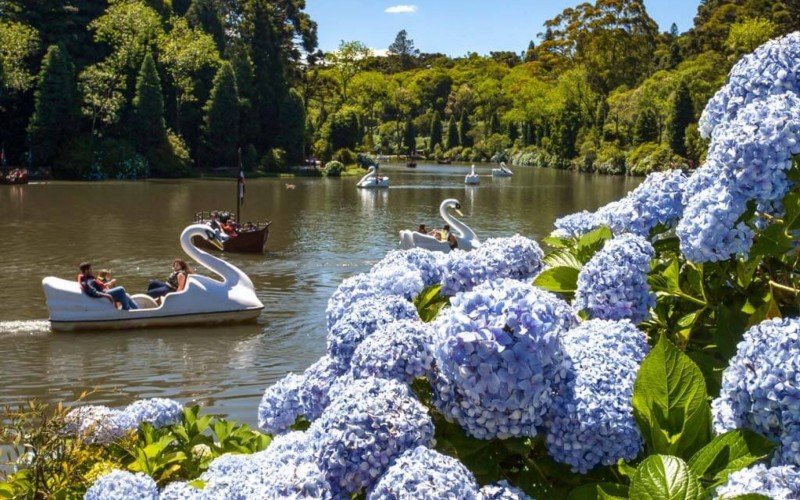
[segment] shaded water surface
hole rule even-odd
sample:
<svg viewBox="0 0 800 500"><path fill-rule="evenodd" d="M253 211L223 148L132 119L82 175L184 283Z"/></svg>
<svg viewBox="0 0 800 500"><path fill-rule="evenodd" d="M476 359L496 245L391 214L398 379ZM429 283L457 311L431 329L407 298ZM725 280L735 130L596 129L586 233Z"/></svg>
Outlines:
<svg viewBox="0 0 800 500"><path fill-rule="evenodd" d="M91 259L96 270L107 267L128 291L143 291L149 278L166 278L172 258L183 256L177 237L196 211L235 206L235 181L154 181L134 183L52 183L0 187L0 258L4 271L0 277L0 406L33 397L49 400L71 399L85 389L94 389L88 400L120 406L140 397L170 397L200 404L252 424L256 422L256 408L264 388L291 371L302 371L325 352L324 311L327 299L342 279L367 269L398 244L398 230L424 223L439 228L438 204L448 196L461 200L466 223L482 238L520 234L538 239L548 234L556 217L579 210L595 208L621 196L636 185L638 180L578 174L547 169L516 168L514 178L492 179L489 166L477 167L483 179L479 187L464 187L463 179L470 167L420 164L417 169L382 167L393 186L387 191L357 191L356 178L330 179L309 178L248 180L243 218L269 218L273 223L266 256L227 255L251 277L266 308L256 324L211 328L193 328L66 334L50 334L40 279L48 274L73 279L78 262ZM297 188L286 189L287 181Z"/></svg>

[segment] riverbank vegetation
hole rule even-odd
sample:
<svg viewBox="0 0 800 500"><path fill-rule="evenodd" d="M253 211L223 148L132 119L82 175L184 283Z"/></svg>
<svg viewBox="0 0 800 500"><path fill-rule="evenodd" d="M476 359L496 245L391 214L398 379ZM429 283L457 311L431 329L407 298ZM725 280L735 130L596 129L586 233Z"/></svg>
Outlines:
<svg viewBox="0 0 800 500"><path fill-rule="evenodd" d="M235 165L239 147L246 168L277 172L310 156L326 160L353 157L355 152L413 155L468 161L511 161L515 164L641 175L670 166L697 165L707 146L697 132L695 120L736 59L767 39L800 28L800 6L796 0L703 0L691 30L660 32L640 0L599 0L567 9L540 28L531 27L531 42L525 50L456 57L420 52L407 32L398 33L386 56L377 57L360 41L343 41L337 50L325 54L317 49L316 25L305 11L303 0L219 2L212 0L122 0L25 3L19 0L4 0L0 6L0 139L9 163L51 168L57 178L139 178L145 176L186 176L198 169Z"/></svg>

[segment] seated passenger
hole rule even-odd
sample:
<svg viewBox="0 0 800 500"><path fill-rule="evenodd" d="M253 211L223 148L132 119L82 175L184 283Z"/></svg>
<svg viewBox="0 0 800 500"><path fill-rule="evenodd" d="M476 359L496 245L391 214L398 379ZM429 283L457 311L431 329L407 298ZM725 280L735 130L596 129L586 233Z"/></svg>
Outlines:
<svg viewBox="0 0 800 500"><path fill-rule="evenodd" d="M116 279L113 279L109 270L105 269L98 272L97 279L101 282L107 287L114 287L117 283Z"/></svg>
<svg viewBox="0 0 800 500"><path fill-rule="evenodd" d="M452 233L449 224L444 226L443 227L443 241L446 241L449 245L451 249L456 249L458 246L458 241L456 237Z"/></svg>
<svg viewBox="0 0 800 500"><path fill-rule="evenodd" d="M219 212L213 211L210 215L210 219L207 224L213 229L216 236L219 241L223 243L227 241L230 237L223 231L223 226L220 221L220 217Z"/></svg>
<svg viewBox="0 0 800 500"><path fill-rule="evenodd" d="M138 309L138 305L132 300L123 287L118 287L110 288L92 275L91 263L85 262L80 264L79 268L81 272L78 276L78 279L82 292L92 298L107 298L115 307L118 302L123 310Z"/></svg>
<svg viewBox="0 0 800 500"><path fill-rule="evenodd" d="M418 229L417 232L422 234L427 235L428 233L427 229L425 224L420 224Z"/></svg>
<svg viewBox="0 0 800 500"><path fill-rule="evenodd" d="M221 218L221 227L224 234L231 238L232 238L238 235L235 223L231 219L230 214L225 213Z"/></svg>
<svg viewBox="0 0 800 500"><path fill-rule="evenodd" d="M155 299L166 295L173 292L179 292L184 290L187 282L188 275L194 272L185 261L178 259L174 259L172 266L172 272L165 282L155 280L151 280L148 287L147 295Z"/></svg>

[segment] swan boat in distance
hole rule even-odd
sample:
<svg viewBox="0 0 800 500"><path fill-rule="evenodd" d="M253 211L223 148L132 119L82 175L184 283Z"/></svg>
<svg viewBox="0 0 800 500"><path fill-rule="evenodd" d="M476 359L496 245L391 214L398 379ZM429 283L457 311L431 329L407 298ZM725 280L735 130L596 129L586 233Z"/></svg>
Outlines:
<svg viewBox="0 0 800 500"><path fill-rule="evenodd" d="M506 166L505 162L501 162L499 168L492 169L492 177L513 177L513 172Z"/></svg>
<svg viewBox="0 0 800 500"><path fill-rule="evenodd" d="M454 199L446 199L441 203L439 212L445 223L450 225L452 231L458 242L458 249L463 250L470 250L480 247L480 242L474 231L465 224L448 213L448 209L452 209L457 215L464 217L460 210L460 203ZM400 232L400 245L402 249L422 248L431 251L438 251L447 253L451 251L449 243L445 241L442 241L433 236L409 230L404 230Z"/></svg>
<svg viewBox="0 0 800 500"><path fill-rule="evenodd" d="M466 176L465 179L465 184L468 185L477 185L481 182L479 177L475 172L475 165L473 164L471 169L471 173Z"/></svg>
<svg viewBox="0 0 800 500"><path fill-rule="evenodd" d="M372 189L389 188L389 178L384 176L376 176L376 169L374 166L370 166L367 174L357 183L357 188Z"/></svg>
<svg viewBox="0 0 800 500"><path fill-rule="evenodd" d="M147 295L139 294L131 296L140 308L133 310L118 310L105 299L93 298L83 293L77 281L51 277L44 278L42 283L50 316L51 330L58 331L123 329L181 326L186 325L210 325L255 320L260 314L264 306L257 296L252 282L246 274L236 267L196 247L192 242L193 236L199 236L212 243L219 244L213 231L207 225L196 224L186 227L180 237L180 242L184 252L202 266L222 278L222 281L198 274L189 274L184 291L171 293L163 297L160 304Z"/></svg>

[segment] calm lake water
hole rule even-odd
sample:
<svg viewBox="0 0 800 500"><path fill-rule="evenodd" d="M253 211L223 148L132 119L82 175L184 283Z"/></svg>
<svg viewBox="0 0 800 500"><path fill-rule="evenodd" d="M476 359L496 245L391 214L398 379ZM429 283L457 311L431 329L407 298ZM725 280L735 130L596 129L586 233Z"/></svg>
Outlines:
<svg viewBox="0 0 800 500"><path fill-rule="evenodd" d="M251 277L266 308L256 324L215 328L190 328L98 333L50 334L40 280L48 274L73 279L78 262L91 259L96 269L110 268L120 283L133 293L145 289L149 278L166 278L172 258L183 256L177 236L199 210L235 207L235 181L171 181L33 184L26 186L0 186L0 257L4 270L0 277L0 405L13 404L33 397L48 400L72 400L84 390L94 390L87 400L117 406L141 397L169 397L203 406L255 425L256 409L264 389L288 372L303 370L325 353L325 310L327 299L344 278L364 271L398 245L398 231L425 223L434 228L442 225L437 208L444 198L460 199L466 222L482 238L520 234L540 240L550 232L554 218L583 209L592 209L620 197L640 182L635 179L586 175L548 169L516 168L513 179L492 179L489 165L477 167L483 179L479 187L465 187L463 181L469 166L420 165L416 170L387 166L381 170L391 177L391 189L379 191L356 190L357 178L329 179L312 178L248 180L243 219L271 219L273 223L266 256L226 255ZM286 189L287 181L297 188Z"/></svg>

